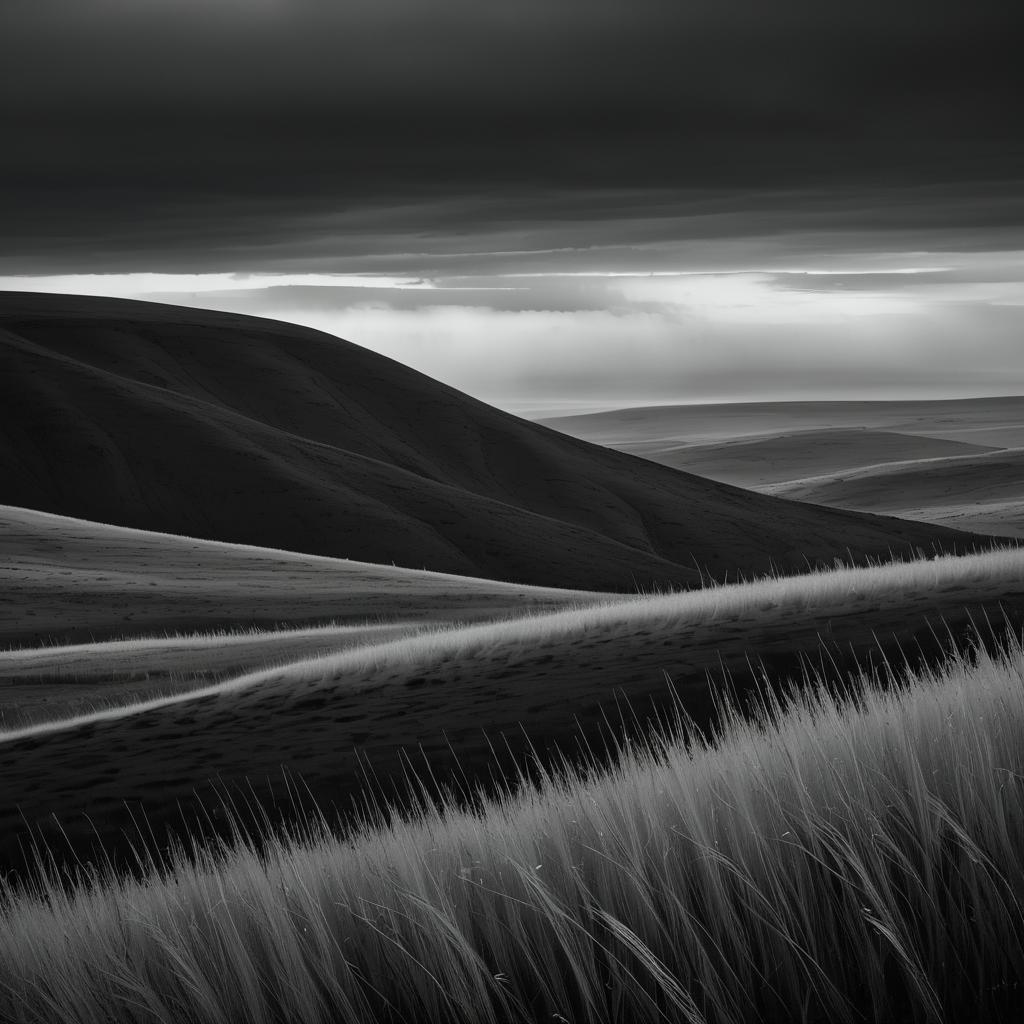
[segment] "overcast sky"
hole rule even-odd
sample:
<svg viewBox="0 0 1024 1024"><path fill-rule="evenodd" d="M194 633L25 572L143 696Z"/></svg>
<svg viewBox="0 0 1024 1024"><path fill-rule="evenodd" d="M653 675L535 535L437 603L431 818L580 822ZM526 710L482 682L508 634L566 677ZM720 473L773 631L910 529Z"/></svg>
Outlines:
<svg viewBox="0 0 1024 1024"><path fill-rule="evenodd" d="M516 407L527 401L646 401L846 395L1024 393L1024 79L1018 6L1007 2L764 0L248 0L2 0L0 76L0 285L144 296L251 312L312 324L387 353L475 394Z"/></svg>

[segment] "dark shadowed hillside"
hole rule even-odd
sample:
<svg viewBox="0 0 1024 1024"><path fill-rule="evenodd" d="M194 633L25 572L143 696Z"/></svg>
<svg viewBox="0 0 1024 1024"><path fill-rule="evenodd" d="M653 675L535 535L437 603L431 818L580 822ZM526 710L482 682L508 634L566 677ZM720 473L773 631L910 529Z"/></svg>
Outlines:
<svg viewBox="0 0 1024 1024"><path fill-rule="evenodd" d="M496 410L380 355L325 334L274 321L149 303L38 294L0 294L0 503L150 530L538 584L633 591L638 585L694 583L699 565L715 574L796 568L841 555L879 555L909 547L970 547L973 538L936 527L807 506L753 494L580 441Z"/></svg>

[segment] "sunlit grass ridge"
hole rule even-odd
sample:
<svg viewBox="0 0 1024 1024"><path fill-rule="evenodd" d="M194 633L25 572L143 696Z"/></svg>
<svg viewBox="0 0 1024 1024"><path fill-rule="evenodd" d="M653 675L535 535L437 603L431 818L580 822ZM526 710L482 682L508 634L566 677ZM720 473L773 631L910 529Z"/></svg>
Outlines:
<svg viewBox="0 0 1024 1024"><path fill-rule="evenodd" d="M76 892L6 892L0 922L0 1018L18 1021L445 1021L671 1021L1016 1019L1024 970L1024 651L1016 644L1004 656L963 659L885 692L869 688L851 699L812 689L785 707L767 703L756 721L733 720L715 745L669 734L626 752L617 766L583 779L568 772L486 804L481 814L442 808L415 820L387 820L342 843L312 825L304 838L275 843L262 855L243 847L145 882L107 878Z"/></svg>
<svg viewBox="0 0 1024 1024"><path fill-rule="evenodd" d="M440 670L451 661L482 657L497 652L508 659L550 640L592 634L608 640L630 636L640 627L675 634L704 623L734 623L761 629L807 614L826 625L829 616L844 616L873 605L903 609L933 605L937 595L963 594L964 603L1001 600L1009 593L1024 593L1024 547L1009 547L968 555L891 562L863 567L841 565L797 576L776 576L694 590L651 595L617 596L556 611L525 614L478 623L425 628L413 635L344 651L272 664L206 687L19 728L0 730L0 741L58 730L214 694L225 695L258 687L263 694L276 686L290 692L301 686L332 689L344 678L346 685L372 685L375 675L414 663L420 671ZM10 658L24 657L23 652L11 652Z"/></svg>

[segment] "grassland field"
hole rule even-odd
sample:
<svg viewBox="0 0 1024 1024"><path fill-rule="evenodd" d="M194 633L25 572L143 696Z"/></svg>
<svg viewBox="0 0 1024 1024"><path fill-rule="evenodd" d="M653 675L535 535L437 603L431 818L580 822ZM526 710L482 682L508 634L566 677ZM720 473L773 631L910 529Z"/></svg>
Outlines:
<svg viewBox="0 0 1024 1024"><path fill-rule="evenodd" d="M441 785L477 785L539 751L549 760L586 742L600 743L609 720L656 717L679 696L696 723L713 723L722 693L751 691L767 677L779 683L816 667L836 680L859 666L884 673L886 664L933 662L971 636L994 635L1019 626L1024 602L1024 551L1007 549L982 554L836 571L661 595L641 596L560 611L443 628L250 672L184 693L12 729L0 734L0 763L8 796L1 813L4 861L16 867L32 834L56 839L65 856L96 857L98 842L111 854L128 851L136 819L142 815L161 849L185 821L199 821L213 796L210 784L253 793L263 807L288 803L291 784L283 766L301 764L302 785L329 815L350 813L370 788L389 799L402 798L411 765L434 772Z"/></svg>
<svg viewBox="0 0 1024 1024"><path fill-rule="evenodd" d="M636 408L530 423L359 346L287 323L157 303L11 292L0 295L0 1021L16 1024L827 1024L1017 1024L1024 1019L1024 590L1023 398L877 402L785 402Z"/></svg>
<svg viewBox="0 0 1024 1024"><path fill-rule="evenodd" d="M981 651L882 691L863 683L852 699L818 688L791 695L785 707L768 696L755 718L733 716L711 744L676 723L583 778L569 770L544 775L538 788L509 789L470 813L449 804L409 818L380 813L343 841L314 819L276 842L178 858L166 873L136 880L98 870L82 887L70 889L56 876L33 887L0 889L0 1015L41 1024L296 1022L515 1024L539 1021L811 1022L1018 1020L1024 982L1024 651L1013 643L995 658Z"/></svg>

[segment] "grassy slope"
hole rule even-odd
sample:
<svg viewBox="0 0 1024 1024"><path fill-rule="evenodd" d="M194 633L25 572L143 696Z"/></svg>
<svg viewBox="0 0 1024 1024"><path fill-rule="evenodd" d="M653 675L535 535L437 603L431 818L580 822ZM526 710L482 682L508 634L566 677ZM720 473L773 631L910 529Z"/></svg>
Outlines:
<svg viewBox="0 0 1024 1024"><path fill-rule="evenodd" d="M806 479L793 480L772 490L777 493L803 501L906 516L974 530L1020 536L1024 535L1024 447L987 453L866 467L852 472L830 473Z"/></svg>
<svg viewBox="0 0 1024 1024"><path fill-rule="evenodd" d="M607 445L674 439L682 443L714 441L757 435L775 435L803 430L823 430L835 428L884 430L1000 447L1024 444L1005 438L1023 437L1024 396L957 400L869 401L744 403L642 407L546 419L547 424L572 435Z"/></svg>
<svg viewBox="0 0 1024 1024"><path fill-rule="evenodd" d="M186 808L209 797L204 784L215 776L227 785L252 783L264 797L282 799L288 786L281 769L299 773L318 800L343 807L367 787L362 765L368 760L385 792L403 779L407 757L423 752L441 778L484 777L494 766L492 742L521 754L525 747L522 730L542 749L551 743L573 744L580 728L591 737L626 695L643 716L651 701L663 707L669 697L668 672L689 712L699 721L709 721L720 670L731 671L741 687L751 684L750 658L761 659L773 672L798 671L800 659L870 657L881 647L895 658L898 643L912 655L948 622L958 634L972 616L1019 622L1024 605L1024 551L1007 552L835 573L642 599L429 634L258 673L198 693L6 736L0 744L6 799L0 810L1 856L16 860L15 846L29 824L50 829L56 813L74 842L89 845L94 830L111 843L131 824L131 810L142 806L158 834Z"/></svg>
<svg viewBox="0 0 1024 1024"><path fill-rule="evenodd" d="M0 505L0 644L9 645L145 635L158 632L319 622L362 624L372 621L452 621L508 614L520 609L560 607L589 597L581 593L533 587L216 542L116 527Z"/></svg>
<svg viewBox="0 0 1024 1024"><path fill-rule="evenodd" d="M224 631L16 649L0 652L0 731L31 724L194 690L247 671L281 666L295 660L338 653L343 650L409 635L438 626L437 620L409 619L393 623L270 630ZM460 617L472 619L480 610L467 605Z"/></svg>
<svg viewBox="0 0 1024 1024"><path fill-rule="evenodd" d="M616 769L585 782L570 775L472 814L453 812L371 828L348 844L314 834L304 842L272 847L265 858L244 850L141 883L111 880L76 894L12 895L0 920L0 1014L13 1021L147 1024L162 1020L279 1022L386 1021L503 1024L547 1020L602 1022L679 1021L738 1024L756 1021L1018 1021L1024 974L1024 759L1024 653L1017 647L1002 660L954 664L935 677L912 680L900 692L870 693L849 705L818 692L760 726L735 722L718 745L669 743L631 752Z"/></svg>
<svg viewBox="0 0 1024 1024"><path fill-rule="evenodd" d="M0 502L135 527L464 574L575 588L634 591L636 584L695 582L699 566L715 573L768 570L772 563L790 570L844 553L883 555L890 549L950 547L965 540L938 528L806 507L748 493L589 445L493 409L381 356L328 335L267 320L119 300L0 294Z"/></svg>
<svg viewBox="0 0 1024 1024"><path fill-rule="evenodd" d="M659 463L721 481L755 489L771 484L824 473L838 473L882 463L955 455L977 455L989 451L984 446L875 429L842 429L830 428L733 439L701 444L681 444L676 441L655 440L622 444L620 449ZM789 496L785 490L771 492Z"/></svg>

